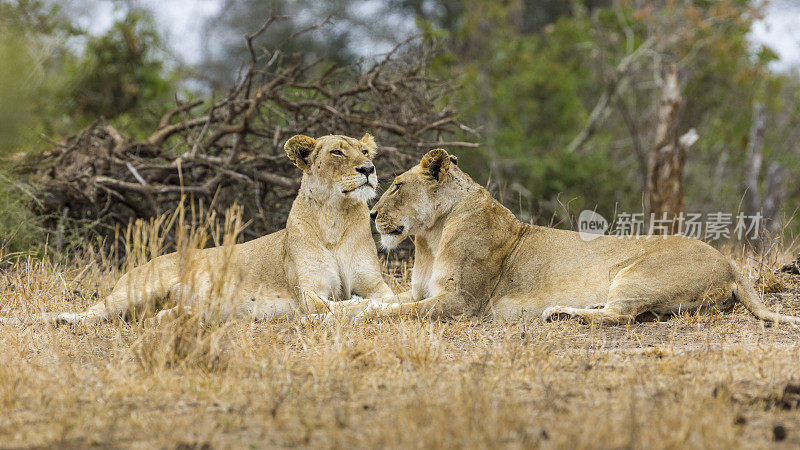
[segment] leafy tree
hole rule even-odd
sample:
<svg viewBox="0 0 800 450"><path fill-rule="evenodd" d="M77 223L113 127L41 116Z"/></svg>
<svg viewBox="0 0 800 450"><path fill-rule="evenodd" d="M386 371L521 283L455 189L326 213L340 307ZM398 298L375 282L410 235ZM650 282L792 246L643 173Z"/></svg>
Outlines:
<svg viewBox="0 0 800 450"><path fill-rule="evenodd" d="M592 39L592 24L584 14L580 19L562 17L538 33L525 33L517 22L524 5L520 2L493 3L466 2L466 11L458 29L445 35L453 42L441 57L437 68L448 77L458 77L463 87L456 93L460 110L465 111L465 121L481 128L484 138L482 147L465 155L462 165L480 180L492 179L496 188L523 217L546 222L563 211L563 202L574 208L601 206L612 211L615 203L633 201L631 182L624 176L632 167L615 165L609 147L598 148L589 155L566 152L566 146L586 121L590 107L585 100L599 95L603 88L601 81L588 63L590 48L585 44ZM610 136L596 138L608 141Z"/></svg>
<svg viewBox="0 0 800 450"><path fill-rule="evenodd" d="M66 64L65 71L67 79L60 94L65 101L63 107L71 114L84 118L84 123L102 117L112 120L121 116L128 127L139 128L153 125L159 113L172 103L175 93L177 81L175 75L168 73L158 52L161 40L151 17L141 10L131 10L122 19L115 22L104 35L89 38L82 56L71 60Z"/></svg>
<svg viewBox="0 0 800 450"><path fill-rule="evenodd" d="M67 136L101 116L123 123L126 129L133 131L150 126L170 103L174 95L176 78L166 71L157 51L160 41L152 22L146 14L133 10L114 24L105 35L87 38L83 51L76 51L79 46L69 45L73 40L85 38L85 33L60 11L58 5L35 0L17 0L0 3L0 67L0 201L4 206L0 211L0 253L31 248L38 241L44 241L37 233L36 218L31 214L32 188L24 182L26 173L36 170L37 152L51 145L41 138Z"/></svg>
<svg viewBox="0 0 800 450"><path fill-rule="evenodd" d="M457 78L463 88L455 93L465 122L481 128L484 146L461 157L462 164L480 180L489 180L521 214L547 223L553 215L565 214L563 203L572 211L597 207L602 213L645 210L646 172L653 139L662 72L670 64L678 65L684 103L679 115L679 130L697 129L701 138L690 154L685 175L687 206L692 211L724 210L735 212L743 190L738 181L746 169L744 153L755 100L769 105L774 125L767 130L765 157L781 161L797 176L798 150L787 137L795 134L799 105L795 94L787 95L788 86L797 86L796 77L771 73L766 67L775 55L767 48L753 48L747 36L760 11L742 0L655 3L621 0L613 2L561 2L510 0L493 3L465 0L453 28L439 28L439 18L428 22L427 34L446 46L434 68L445 77ZM524 18L536 9L537 25ZM726 182L714 181L708 174L726 178ZM573 145L584 132L587 139Z"/></svg>
<svg viewBox="0 0 800 450"><path fill-rule="evenodd" d="M14 172L20 161L19 152L37 148L39 133L46 132L51 121L50 112L54 102L52 86L49 82L58 70L59 63L68 53L62 43L68 38L77 35L81 32L61 16L57 6L47 6L44 2L33 0L21 0L14 2L0 2L0 62L0 121L0 206L0 257L11 252L25 250L44 238L36 226L37 220L29 208L32 199L31 190Z"/></svg>
<svg viewBox="0 0 800 450"><path fill-rule="evenodd" d="M34 145L38 133L46 130L50 121L51 105L54 101L53 78L59 75L61 62L69 55L63 41L82 33L61 16L57 6L48 6L41 1L29 0L20 0L16 2L0 2L0 58L3 62L0 66L0 157Z"/></svg>

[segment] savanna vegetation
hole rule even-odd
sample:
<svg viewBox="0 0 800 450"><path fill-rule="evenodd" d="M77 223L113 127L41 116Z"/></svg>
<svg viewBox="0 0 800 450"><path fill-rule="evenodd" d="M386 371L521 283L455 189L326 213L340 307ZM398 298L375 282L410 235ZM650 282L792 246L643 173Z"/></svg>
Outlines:
<svg viewBox="0 0 800 450"><path fill-rule="evenodd" d="M682 314L665 322L644 322L615 327L583 325L578 322L452 320L445 322L410 319L353 323L347 320L251 321L213 322L203 313L187 311L161 323L147 315L90 326L0 326L0 371L0 447L270 448L274 447L619 448L766 448L779 444L791 449L800 443L797 329L787 325L767 326L739 307L731 313ZM43 310L80 311L109 291L123 271L161 252L161 227L142 224L132 229L122 270L101 254L58 262L51 258L18 258L0 274L1 313L23 318ZM772 271L752 259L738 258L738 266L757 283L769 308L789 314L800 314L800 281L795 275ZM222 243L234 239L238 223L229 216L228 227L216 227L206 214L196 228L188 210L174 222L179 245L202 246L206 241ZM395 292L409 288L410 268L402 264L385 267L386 280Z"/></svg>
<svg viewBox="0 0 800 450"><path fill-rule="evenodd" d="M246 240L281 228L301 175L282 154L283 141L295 134L374 134L383 150L376 162L383 187L430 148L441 146L458 155L460 165L526 222L574 229L578 212L590 208L610 219L622 212L762 214L759 240L714 240L755 283L772 310L800 315L796 210L800 205L800 73L776 69L779 53L750 39L768 5L748 0L507 0L492 2L476 0L224 0L196 24L203 37L200 55L179 55L152 2L0 1L0 316L24 317L43 311L77 311L103 297L124 270L179 246L189 235L192 247ZM667 321L606 328L576 323L414 320L322 323L283 321L213 324L190 312L159 326L143 316L92 327L0 327L0 447L372 447L762 447L800 444L798 331L788 326L765 326L739 307L732 314L682 315ZM387 283L398 292L408 286L411 267L407 249L385 257ZM112 4L108 27L90 32L95 6ZM246 226L225 236L225 216L236 205ZM164 220L180 205L193 206L185 221Z"/></svg>

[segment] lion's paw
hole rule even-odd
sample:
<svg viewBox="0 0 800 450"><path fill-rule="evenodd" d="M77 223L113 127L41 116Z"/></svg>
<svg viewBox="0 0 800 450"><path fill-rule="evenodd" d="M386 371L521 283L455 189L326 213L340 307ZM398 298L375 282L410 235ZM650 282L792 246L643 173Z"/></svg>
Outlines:
<svg viewBox="0 0 800 450"><path fill-rule="evenodd" d="M65 325L74 325L80 320L77 313L62 313L55 317L54 324L58 326Z"/></svg>
<svg viewBox="0 0 800 450"><path fill-rule="evenodd" d="M386 303L379 300L370 300L366 307L362 311L358 313L355 317L356 322L362 322L369 317L373 317L379 315L385 311L389 311L396 307L397 303Z"/></svg>
<svg viewBox="0 0 800 450"><path fill-rule="evenodd" d="M56 316L54 323L56 326L65 325L95 324L106 320L106 316L100 313L92 311L84 311L86 312L74 313L62 313Z"/></svg>
<svg viewBox="0 0 800 450"><path fill-rule="evenodd" d="M573 308L563 307L551 307L546 309L545 309L541 316L542 319L547 322L551 322L563 320L567 320L571 319L575 317L573 310Z"/></svg>

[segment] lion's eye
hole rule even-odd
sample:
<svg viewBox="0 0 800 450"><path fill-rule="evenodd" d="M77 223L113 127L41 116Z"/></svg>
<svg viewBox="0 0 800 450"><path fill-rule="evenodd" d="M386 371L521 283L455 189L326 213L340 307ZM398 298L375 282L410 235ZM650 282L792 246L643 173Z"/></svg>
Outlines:
<svg viewBox="0 0 800 450"><path fill-rule="evenodd" d="M362 151L364 155L368 155L368 153L369 153L367 149L362 149Z"/></svg>
<svg viewBox="0 0 800 450"><path fill-rule="evenodd" d="M334 149L336 150L332 150L331 153L333 155L340 156L344 156L344 155L343 151L339 149Z"/></svg>
<svg viewBox="0 0 800 450"><path fill-rule="evenodd" d="M402 185L404 183L395 183L392 190L393 192L397 192Z"/></svg>

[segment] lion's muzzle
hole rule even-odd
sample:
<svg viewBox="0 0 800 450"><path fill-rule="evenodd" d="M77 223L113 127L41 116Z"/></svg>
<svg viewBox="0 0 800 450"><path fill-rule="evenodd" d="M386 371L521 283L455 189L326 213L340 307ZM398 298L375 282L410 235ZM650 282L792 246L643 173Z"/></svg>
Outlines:
<svg viewBox="0 0 800 450"><path fill-rule="evenodd" d="M405 226L396 224L394 221L386 220L382 218L377 218L377 212L372 219L375 220L376 228L379 233L386 235L397 236L402 235L405 230Z"/></svg>

